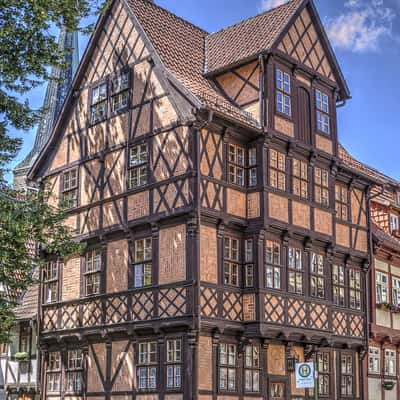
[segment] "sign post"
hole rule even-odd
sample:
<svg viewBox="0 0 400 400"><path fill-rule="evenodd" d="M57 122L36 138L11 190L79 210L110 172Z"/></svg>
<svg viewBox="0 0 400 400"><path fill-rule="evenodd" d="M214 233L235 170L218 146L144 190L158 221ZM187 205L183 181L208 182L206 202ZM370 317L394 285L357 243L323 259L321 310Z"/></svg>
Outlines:
<svg viewBox="0 0 400 400"><path fill-rule="evenodd" d="M314 400L318 400L318 382L315 368L315 364L312 362L307 363L296 363L295 367L296 383L296 388L301 389L314 389Z"/></svg>

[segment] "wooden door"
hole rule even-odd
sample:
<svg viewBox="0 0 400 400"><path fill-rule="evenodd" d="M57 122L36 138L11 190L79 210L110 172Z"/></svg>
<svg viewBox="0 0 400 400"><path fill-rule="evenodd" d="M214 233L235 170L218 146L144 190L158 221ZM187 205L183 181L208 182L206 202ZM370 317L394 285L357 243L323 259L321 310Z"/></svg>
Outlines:
<svg viewBox="0 0 400 400"><path fill-rule="evenodd" d="M299 87L298 92L298 121L297 138L301 141L307 144L311 144L311 104L310 95L308 91L303 87Z"/></svg>

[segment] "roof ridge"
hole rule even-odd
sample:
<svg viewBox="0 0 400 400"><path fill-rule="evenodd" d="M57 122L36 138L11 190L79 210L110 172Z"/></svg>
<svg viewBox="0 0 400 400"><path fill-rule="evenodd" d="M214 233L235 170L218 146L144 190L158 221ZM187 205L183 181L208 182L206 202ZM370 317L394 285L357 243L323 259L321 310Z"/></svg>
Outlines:
<svg viewBox="0 0 400 400"><path fill-rule="evenodd" d="M209 32L182 17L159 5L154 2L156 1L146 0L128 0L132 2L139 1L145 2L152 6L160 9L172 16L178 19L184 23L191 26L209 36Z"/></svg>
<svg viewBox="0 0 400 400"><path fill-rule="evenodd" d="M261 12L252 16L248 18L246 18L233 24L223 28L219 30L208 34L207 37L208 38L219 33L226 31L244 23L248 21L250 21L261 16L267 15L268 14L281 8L286 7L290 4L296 2L301 2L304 0L290 0L285 3L278 6L272 8L266 11Z"/></svg>

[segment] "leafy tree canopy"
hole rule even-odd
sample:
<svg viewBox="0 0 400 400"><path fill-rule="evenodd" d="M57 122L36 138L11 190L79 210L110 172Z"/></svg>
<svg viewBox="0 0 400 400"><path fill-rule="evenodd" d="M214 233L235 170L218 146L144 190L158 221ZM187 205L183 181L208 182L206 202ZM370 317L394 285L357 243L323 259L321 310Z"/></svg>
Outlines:
<svg viewBox="0 0 400 400"><path fill-rule="evenodd" d="M9 135L9 129L28 130L37 123L43 110L33 110L26 99L30 90L50 79L49 72L52 66L63 66L64 55L58 47L58 28L63 26L68 30L87 30L91 27L79 28L80 21L100 11L109 3L98 0L0 0L0 183L0 342L7 339L7 333L14 322L13 309L16 299L32 282L32 273L35 266L40 267L41 261L31 247L36 246L51 254L66 255L79 250L80 246L74 243L69 231L63 225L64 215L62 211L53 209L47 205L48 194L43 192L23 195L12 190L5 181L5 173L8 165L19 151L22 141Z"/></svg>

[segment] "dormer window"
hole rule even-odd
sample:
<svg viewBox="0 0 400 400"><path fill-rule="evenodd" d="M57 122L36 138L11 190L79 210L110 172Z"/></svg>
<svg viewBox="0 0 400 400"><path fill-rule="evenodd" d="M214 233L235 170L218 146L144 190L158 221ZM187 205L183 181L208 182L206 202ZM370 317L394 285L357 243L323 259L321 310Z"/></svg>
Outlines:
<svg viewBox="0 0 400 400"><path fill-rule="evenodd" d="M91 111L91 119L92 123L97 123L105 119L107 115L107 83L105 82L93 88L92 92Z"/></svg>
<svg viewBox="0 0 400 400"><path fill-rule="evenodd" d="M112 108L114 112L117 112L124 109L128 108L129 92L129 75L127 72L120 75L113 79L112 84Z"/></svg>
<svg viewBox="0 0 400 400"><path fill-rule="evenodd" d="M278 112L284 114L289 117L291 117L291 86L290 75L277 69L276 74L276 108Z"/></svg>
<svg viewBox="0 0 400 400"><path fill-rule="evenodd" d="M318 130L326 134L330 134L330 128L329 105L329 99L327 95L319 90L316 90L316 98L317 120L317 126Z"/></svg>

